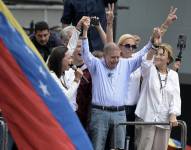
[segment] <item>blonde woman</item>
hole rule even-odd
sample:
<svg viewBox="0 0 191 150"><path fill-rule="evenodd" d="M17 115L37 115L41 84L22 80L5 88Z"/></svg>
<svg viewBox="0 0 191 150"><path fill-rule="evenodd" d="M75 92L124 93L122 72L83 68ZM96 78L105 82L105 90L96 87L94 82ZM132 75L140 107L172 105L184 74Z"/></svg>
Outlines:
<svg viewBox="0 0 191 150"><path fill-rule="evenodd" d="M131 73L130 78L128 84L128 90L127 101L125 102L126 108L126 117L127 121L135 121L135 114L134 114L136 107L137 102L139 98L140 85L141 77L141 71L140 67ZM136 35L127 34L123 34L119 39L118 41L118 45L121 50L121 56L124 58L130 58L138 54L139 54L139 52L135 53L135 51L137 48L140 41L140 37ZM129 150L134 150L134 126L128 126L126 130L127 130L127 136L130 137L129 146Z"/></svg>
<svg viewBox="0 0 191 150"><path fill-rule="evenodd" d="M178 125L176 117L181 114L181 102L180 93L179 78L177 72L174 71L168 68L168 66L173 60L172 47L168 44L164 43L159 45L159 49L155 50L153 49L149 51L146 57L142 63L141 69L143 79L140 96L135 113L142 121L147 122L169 122L173 126ZM141 126L140 140L138 146L137 150L166 150L168 145L168 140L170 136L170 126L164 126L150 125L148 126ZM154 55L154 60L152 59Z"/></svg>

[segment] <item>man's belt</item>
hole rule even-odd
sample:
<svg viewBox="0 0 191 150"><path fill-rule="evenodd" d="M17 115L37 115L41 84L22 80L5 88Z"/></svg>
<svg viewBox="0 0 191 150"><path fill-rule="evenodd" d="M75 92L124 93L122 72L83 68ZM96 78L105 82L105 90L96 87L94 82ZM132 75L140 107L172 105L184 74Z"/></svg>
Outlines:
<svg viewBox="0 0 191 150"><path fill-rule="evenodd" d="M106 106L94 105L93 103L92 108L94 108L106 111L114 111L112 112L117 111L124 111L125 110L125 106Z"/></svg>

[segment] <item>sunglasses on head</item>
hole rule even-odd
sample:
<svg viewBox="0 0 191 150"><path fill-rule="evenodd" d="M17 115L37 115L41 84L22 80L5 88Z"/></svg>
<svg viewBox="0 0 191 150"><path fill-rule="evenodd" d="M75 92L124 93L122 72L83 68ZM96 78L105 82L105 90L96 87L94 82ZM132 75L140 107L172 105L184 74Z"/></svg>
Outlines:
<svg viewBox="0 0 191 150"><path fill-rule="evenodd" d="M127 49L131 49L129 48L136 49L137 47L137 45L124 44L126 45L122 45Z"/></svg>

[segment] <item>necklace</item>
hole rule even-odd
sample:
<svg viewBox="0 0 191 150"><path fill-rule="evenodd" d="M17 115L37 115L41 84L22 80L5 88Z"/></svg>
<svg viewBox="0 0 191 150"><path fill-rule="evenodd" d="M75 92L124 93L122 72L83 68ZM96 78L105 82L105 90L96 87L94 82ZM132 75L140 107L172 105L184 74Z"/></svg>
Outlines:
<svg viewBox="0 0 191 150"><path fill-rule="evenodd" d="M165 71L167 72L164 80L161 79L161 76L158 68L156 67L159 81L160 83L160 91L164 88L166 87L168 75L168 69ZM162 82L164 82L164 87L162 83Z"/></svg>

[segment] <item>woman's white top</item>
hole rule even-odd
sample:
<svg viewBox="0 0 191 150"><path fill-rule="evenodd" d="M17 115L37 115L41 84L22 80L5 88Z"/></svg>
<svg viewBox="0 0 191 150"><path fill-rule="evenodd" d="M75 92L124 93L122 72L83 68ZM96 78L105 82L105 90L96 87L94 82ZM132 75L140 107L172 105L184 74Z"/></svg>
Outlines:
<svg viewBox="0 0 191 150"><path fill-rule="evenodd" d="M63 86L62 81L63 83L65 82L62 77L62 79L59 79L53 71L52 71L50 72L52 76L61 89L68 99L70 104L74 111L76 111L77 107L76 104L76 100L74 103L73 99L74 101L74 97L76 97L76 93L79 85L79 83L73 82L75 81L71 82L70 87L69 85Z"/></svg>
<svg viewBox="0 0 191 150"><path fill-rule="evenodd" d="M144 120L144 122L169 122L169 118L170 114L174 114L178 116L181 114L181 104L180 91L179 78L177 72L174 71L169 69L168 71L168 75L164 74L159 75L157 70L151 59L151 61L147 60L143 60L141 67L142 77L143 75L143 81L142 83L140 96L135 113L137 116ZM170 128L166 126L161 126L159 127L166 128ZM165 80L166 77L166 82Z"/></svg>
<svg viewBox="0 0 191 150"><path fill-rule="evenodd" d="M128 96L126 103L125 101L125 105L132 106L136 105L138 101L140 93L140 89L141 73L141 67L139 67L139 68L130 74L130 78L128 84L128 93L127 98Z"/></svg>

